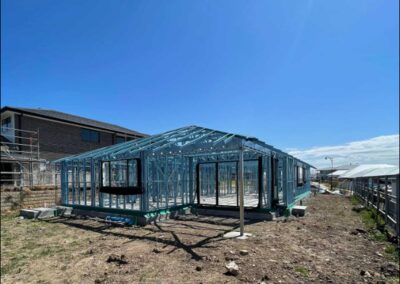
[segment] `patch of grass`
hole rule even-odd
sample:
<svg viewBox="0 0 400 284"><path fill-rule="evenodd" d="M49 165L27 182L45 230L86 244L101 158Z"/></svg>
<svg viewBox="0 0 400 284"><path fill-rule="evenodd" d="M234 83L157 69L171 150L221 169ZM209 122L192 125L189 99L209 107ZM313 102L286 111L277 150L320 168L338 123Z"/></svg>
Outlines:
<svg viewBox="0 0 400 284"><path fill-rule="evenodd" d="M388 278L386 283L389 284L398 284L400 283L400 279L396 277L392 277L394 278Z"/></svg>
<svg viewBox="0 0 400 284"><path fill-rule="evenodd" d="M353 206L360 204L360 202L358 198L356 196L352 195L350 198L350 201Z"/></svg>
<svg viewBox="0 0 400 284"><path fill-rule="evenodd" d="M385 248L385 252L387 257L391 260L393 260L399 262L400 260L400 250L396 245L392 244L388 244Z"/></svg>
<svg viewBox="0 0 400 284"><path fill-rule="evenodd" d="M44 247L46 248L41 249L38 254L39 256L43 257L51 255L53 255L55 251L53 248L49 247Z"/></svg>
<svg viewBox="0 0 400 284"><path fill-rule="evenodd" d="M295 272L298 272L299 273L305 277L309 277L309 272L305 267L299 266L294 268Z"/></svg>
<svg viewBox="0 0 400 284"><path fill-rule="evenodd" d="M361 216L363 222L369 230L377 229L381 229L384 227L385 223L384 218L374 209L365 209L360 212L360 216Z"/></svg>
<svg viewBox="0 0 400 284"><path fill-rule="evenodd" d="M34 250L37 246L38 245L34 242L30 241L26 241L26 242L21 249L22 250L26 251L30 251Z"/></svg>
<svg viewBox="0 0 400 284"><path fill-rule="evenodd" d="M17 217L18 217L19 213L18 211L10 211L12 212L2 213L1 216L1 221L9 221Z"/></svg>
<svg viewBox="0 0 400 284"><path fill-rule="evenodd" d="M38 255L42 257L55 255L55 254L64 252L65 250L64 248L56 246L48 246L46 247L45 247L39 251Z"/></svg>
<svg viewBox="0 0 400 284"><path fill-rule="evenodd" d="M16 269L17 266L18 268L18 263L14 262L10 262L8 263L3 265L3 264L1 265L0 274L2 276L3 276L10 273L11 272Z"/></svg>
<svg viewBox="0 0 400 284"><path fill-rule="evenodd" d="M372 240L378 241L379 242L383 242L387 241L387 237L386 234L381 232L377 230L373 230L370 234Z"/></svg>
<svg viewBox="0 0 400 284"><path fill-rule="evenodd" d="M394 245L388 242L389 236L388 232L385 227L385 222L384 218L376 209L372 208L366 208L359 212L360 216L369 233L370 238L375 241L382 242L387 242L385 249L386 257L392 260L400 260L400 250ZM358 198L353 196L351 199L352 205L357 205L352 201L357 202Z"/></svg>
<svg viewBox="0 0 400 284"><path fill-rule="evenodd" d="M380 242L384 242L388 240L388 237L387 232L385 228L385 223L384 218L376 209L366 208L359 213L363 222L370 234L371 239Z"/></svg>
<svg viewBox="0 0 400 284"><path fill-rule="evenodd" d="M149 269L151 270L147 270L143 271L141 275L140 276L139 282L146 282L144 283L150 282L154 282L157 277L156 277L158 273L155 269Z"/></svg>
<svg viewBox="0 0 400 284"><path fill-rule="evenodd" d="M396 247L393 245L388 245L387 247L386 245L385 252L385 253L392 254L396 252Z"/></svg>
<svg viewBox="0 0 400 284"><path fill-rule="evenodd" d="M4 264L2 260L1 271L1 276L11 273L18 269L24 264L26 260L26 256L21 254L20 255L16 255L7 261Z"/></svg>
<svg viewBox="0 0 400 284"><path fill-rule="evenodd" d="M29 261L33 259L38 260L45 258L54 257L66 262L70 260L66 258L72 258L72 254L65 254L66 250L73 250L78 246L79 242L74 239L72 247L66 246L64 242L58 241L59 237L56 235L63 235L66 233L60 229L61 227L56 225L52 225L42 221L24 220L19 220L15 215L11 214L2 215L1 238L1 247L2 251L1 264L1 275L18 274L24 267L29 266ZM64 239L70 235L62 237ZM50 237L57 236L53 239Z"/></svg>
<svg viewBox="0 0 400 284"><path fill-rule="evenodd" d="M38 279L36 283L41 284L43 284L52 283L48 281L42 280L39 279L39 281Z"/></svg>
<svg viewBox="0 0 400 284"><path fill-rule="evenodd" d="M10 245L11 243L12 245L13 238L5 232L1 232L1 240L2 246L6 247Z"/></svg>

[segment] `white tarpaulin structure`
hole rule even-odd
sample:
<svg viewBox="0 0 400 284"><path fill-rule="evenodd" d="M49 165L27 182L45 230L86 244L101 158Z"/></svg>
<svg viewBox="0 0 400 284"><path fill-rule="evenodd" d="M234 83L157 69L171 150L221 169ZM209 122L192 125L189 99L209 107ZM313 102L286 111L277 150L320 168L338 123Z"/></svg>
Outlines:
<svg viewBox="0 0 400 284"><path fill-rule="evenodd" d="M327 175L329 176L338 177L347 172L349 170L338 170L333 172L329 174Z"/></svg>
<svg viewBox="0 0 400 284"><path fill-rule="evenodd" d="M379 211L385 217L385 224L389 225L396 230L397 237L400 237L400 184L399 167L385 164L371 164L369 165L360 165L352 169L347 171L341 175L339 177L342 188L346 188L361 199L367 207L372 207Z"/></svg>
<svg viewBox="0 0 400 284"><path fill-rule="evenodd" d="M400 167L391 165L383 164L368 164L366 165L360 165L348 171L346 171L340 175L339 176L340 179L351 179L365 177L370 177L389 176L398 175L399 173L399 168Z"/></svg>

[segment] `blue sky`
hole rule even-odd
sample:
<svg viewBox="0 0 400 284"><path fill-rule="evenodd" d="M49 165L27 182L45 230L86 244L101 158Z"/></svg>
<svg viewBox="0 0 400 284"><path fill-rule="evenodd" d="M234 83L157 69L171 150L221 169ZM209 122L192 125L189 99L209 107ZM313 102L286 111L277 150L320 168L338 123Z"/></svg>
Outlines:
<svg viewBox="0 0 400 284"><path fill-rule="evenodd" d="M1 81L2 105L49 108L109 122L151 134L187 125L194 124L254 136L283 149L293 148L300 149L328 145L335 145L398 133L399 125L399 4L398 0L304 1L167 1L35 0L2 0L1 5Z"/></svg>

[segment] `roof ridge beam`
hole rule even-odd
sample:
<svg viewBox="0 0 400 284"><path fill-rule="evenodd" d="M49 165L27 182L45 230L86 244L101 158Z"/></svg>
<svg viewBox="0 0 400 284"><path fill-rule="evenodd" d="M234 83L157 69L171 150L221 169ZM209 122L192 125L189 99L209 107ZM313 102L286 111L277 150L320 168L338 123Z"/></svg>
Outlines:
<svg viewBox="0 0 400 284"><path fill-rule="evenodd" d="M132 147L136 147L141 144L147 143L151 141L160 137L166 133L170 133L179 130L183 129L188 127L183 127L176 130L172 130L167 132L158 134L143 138L129 141L133 143L126 142L128 143L123 143L119 145L113 145L119 147L107 146L105 148L113 147L109 149L103 149L106 151L102 154L101 151L93 153L91 154L95 154L91 157L95 159L104 156L113 154L113 152L118 151L117 153L121 152L122 151L128 151Z"/></svg>
<svg viewBox="0 0 400 284"><path fill-rule="evenodd" d="M216 145L227 138L228 137L232 135L236 135L235 134L227 133L226 134L222 136L215 141L214 141L213 145L215 146Z"/></svg>
<svg viewBox="0 0 400 284"><path fill-rule="evenodd" d="M141 148L137 149L130 147L132 149L124 149L113 154L116 156L120 154L124 151L129 151L131 155L132 154L135 153L139 151L146 150L148 147L153 146L156 144L164 142L167 139L177 136L182 134L180 132L188 130L183 128L182 129L178 129L173 131L168 132L167 135L171 135L168 137L169 136L165 137L164 136L166 133L161 134L156 138L160 140L155 142L154 141L150 141L150 144L148 143L141 146ZM184 127L187 128L191 128L189 127Z"/></svg>
<svg viewBox="0 0 400 284"><path fill-rule="evenodd" d="M154 151L158 151L164 148L181 141L185 139L191 135L193 135L205 130L208 131L204 128L200 128L202 129L198 129L193 132L191 132L188 134L180 138L175 141L172 141L164 145L158 147L152 150Z"/></svg>

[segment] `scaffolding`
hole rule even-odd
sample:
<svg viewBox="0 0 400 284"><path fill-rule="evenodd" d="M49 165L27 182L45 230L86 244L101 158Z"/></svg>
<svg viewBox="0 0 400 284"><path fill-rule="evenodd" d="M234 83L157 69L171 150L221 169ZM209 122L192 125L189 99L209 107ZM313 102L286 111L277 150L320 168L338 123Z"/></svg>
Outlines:
<svg viewBox="0 0 400 284"><path fill-rule="evenodd" d="M60 159L54 162L61 169L62 204L82 209L119 212L135 214L156 214L166 210L170 211L187 206L198 206L218 208L238 208L238 198L239 170L243 166L244 205L247 209L260 210L268 210L278 207L291 207L310 192L310 165L255 138L196 126L188 126L160 134L115 145ZM243 155L243 165L239 164L241 155Z"/></svg>
<svg viewBox="0 0 400 284"><path fill-rule="evenodd" d="M2 189L22 189L23 187L27 187L31 188L37 185L54 185L54 171L51 170L52 165L45 160L40 158L39 130L35 131L25 130L5 127L1 127L1 172L0 181Z"/></svg>

